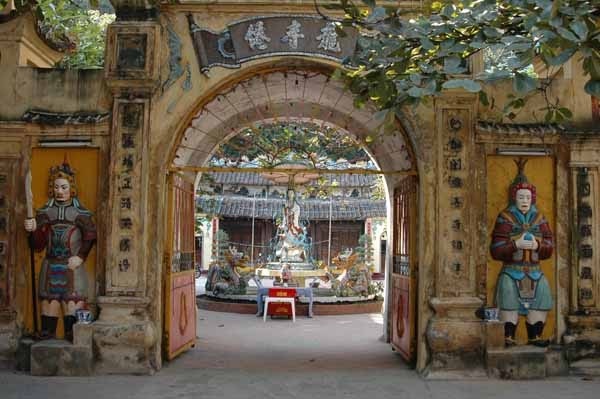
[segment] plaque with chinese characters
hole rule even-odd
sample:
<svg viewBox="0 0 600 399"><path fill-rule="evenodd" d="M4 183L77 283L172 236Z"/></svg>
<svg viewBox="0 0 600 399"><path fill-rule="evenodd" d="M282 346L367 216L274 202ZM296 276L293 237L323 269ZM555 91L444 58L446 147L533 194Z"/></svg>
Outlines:
<svg viewBox="0 0 600 399"><path fill-rule="evenodd" d="M307 55L341 61L354 53L357 39L357 32L355 28L342 26L336 22L309 16L273 16L257 17L230 24L227 29L219 33L204 29L196 23L192 14L189 18L190 30L201 69L205 71L216 65L223 66L236 67L247 60L280 54L290 54Z"/></svg>

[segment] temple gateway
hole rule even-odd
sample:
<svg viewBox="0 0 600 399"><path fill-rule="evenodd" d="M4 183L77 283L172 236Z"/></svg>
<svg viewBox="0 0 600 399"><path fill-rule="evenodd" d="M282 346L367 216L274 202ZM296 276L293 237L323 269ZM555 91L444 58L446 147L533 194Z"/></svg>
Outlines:
<svg viewBox="0 0 600 399"><path fill-rule="evenodd" d="M382 127L372 103L355 109L353 94L330 75L355 50L358 32L349 27L339 36L334 23L316 14L313 0L277 1L200 0L167 2L111 0L117 19L108 28L104 70L64 70L51 68L62 54L39 33L33 13L5 10L0 17L0 335L0 360L38 375L153 373L195 344L194 225L197 182L215 149L245 128L273 122L311 123L331 127L361 142ZM376 267L385 277L383 334L394 350L426 376L449 371L473 371L511 378L544 377L582 371L581 360L600 357L600 168L600 104L585 92L582 68L575 56L553 76L553 90L574 114L570 125L540 123L535 115L543 103L534 97L510 123L503 122L473 94L455 88L396 117L393 134L381 135L368 149L385 182L386 248ZM280 260L306 261L297 246L278 254ZM45 334L72 339L52 348L37 339ZM496 98L507 97L512 87L503 84L488 88ZM467 75L476 75L483 67L482 59L473 58ZM409 11L415 2L395 2Z"/></svg>

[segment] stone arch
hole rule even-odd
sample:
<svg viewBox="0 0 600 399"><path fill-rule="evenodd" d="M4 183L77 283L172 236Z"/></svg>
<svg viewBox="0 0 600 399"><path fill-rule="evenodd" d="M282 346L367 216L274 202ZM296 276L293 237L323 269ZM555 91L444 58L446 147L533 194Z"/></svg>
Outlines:
<svg viewBox="0 0 600 399"><path fill-rule="evenodd" d="M342 82L333 80L323 73L299 69L258 74L237 83L225 91L218 94L196 112L176 143L176 150L172 157L174 166L192 165L201 166L220 143L238 133L241 128L248 127L263 121L299 120L331 125L346 132L363 143L366 136L376 134L381 128L381 121L377 119L375 110L370 106L359 109L354 107L352 94L344 88ZM368 149L383 170L416 171L416 162L411 143L403 126L398 122L397 129L393 134L377 137L375 143Z"/></svg>
<svg viewBox="0 0 600 399"><path fill-rule="evenodd" d="M153 149L169 156L157 157L155 165L159 180L165 169L189 166L204 166L218 145L235 135L242 129L254 124L280 120L300 120L329 125L342 130L362 142L367 135L379 131L383 124L376 116L376 110L371 103L361 108L354 108L354 96L341 82L330 78L333 68L323 62L300 60L292 56L270 62L262 60L244 70L225 76L209 87L195 100L181 101L189 105L186 113L180 105L179 116L184 118L172 122L174 134L161 133L162 149ZM422 168L428 167L425 161L429 152L419 149L420 141L428 137L426 126L430 127L430 120L420 120L416 114L407 109L408 118L396 118L396 128L393 134L381 135L367 150L382 171L401 171L417 175ZM388 190L388 216L392 215L391 200L394 194L394 187L405 175L398 174L385 177ZM419 199L417 224L422 222L422 203ZM417 357L422 364L427 360L420 349ZM158 236L164 236L165 230L158 224L157 229ZM388 218L388 231L392 231L392 218ZM391 258L392 246L388 245L387 259ZM422 339L418 338L418 347L424 346ZM423 293L419 291L416 296L423 297ZM417 331L424 329L419 325ZM386 264L391 268L391 261Z"/></svg>

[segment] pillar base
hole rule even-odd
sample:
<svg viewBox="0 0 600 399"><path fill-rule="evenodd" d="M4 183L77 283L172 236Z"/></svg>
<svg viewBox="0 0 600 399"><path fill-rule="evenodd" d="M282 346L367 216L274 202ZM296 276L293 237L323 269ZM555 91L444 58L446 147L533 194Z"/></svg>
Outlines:
<svg viewBox="0 0 600 399"><path fill-rule="evenodd" d="M149 318L147 307L150 303L150 298L130 297L101 297L97 299L101 310L99 319L93 325L93 333L94 349L96 357L96 372L100 374L153 374L157 368L155 362L155 350L157 339L157 330L154 323Z"/></svg>
<svg viewBox="0 0 600 399"><path fill-rule="evenodd" d="M426 334L431 361L428 367L430 373L439 371L483 369L484 361L484 348L485 344L482 321L475 316L475 311L483 305L481 299L472 297L461 297L457 298L432 298L429 303L436 313L429 322L427 327Z"/></svg>

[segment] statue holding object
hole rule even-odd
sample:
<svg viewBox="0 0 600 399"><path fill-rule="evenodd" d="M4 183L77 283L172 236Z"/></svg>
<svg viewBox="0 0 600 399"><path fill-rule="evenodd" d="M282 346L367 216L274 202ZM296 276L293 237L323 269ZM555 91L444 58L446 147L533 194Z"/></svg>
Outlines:
<svg viewBox="0 0 600 399"><path fill-rule="evenodd" d="M528 181L524 173L526 160L517 159L518 173L510 187L508 207L499 214L495 222L490 249L493 259L502 261L503 265L497 283L495 301L499 309L499 316L504 325L506 346L516 345L515 335L520 316L526 316L526 324L529 344L540 346L547 346L549 341L541 339L548 311L552 309L553 301L549 284L540 267L540 261L551 257L554 245L552 232L546 219L536 208L536 187Z"/></svg>
<svg viewBox="0 0 600 399"><path fill-rule="evenodd" d="M58 319L62 312L64 323L65 339L73 341L73 326L76 321L75 311L85 308L88 295L87 274L84 263L97 238L96 227L92 218L92 213L83 207L77 197L77 188L75 182L75 173L66 160L63 164L51 168L48 185L49 201L37 212L36 217L26 219L24 224L25 230L32 233L34 250L39 251L46 250L39 277L38 297L41 301L41 331L39 339L55 338Z"/></svg>
<svg viewBox="0 0 600 399"><path fill-rule="evenodd" d="M287 192L287 200L284 206L282 222L279 224L276 236L277 242L275 246L275 261L283 263L305 263L310 261L310 241L305 226L301 226L299 220L300 208L293 188L289 188Z"/></svg>

